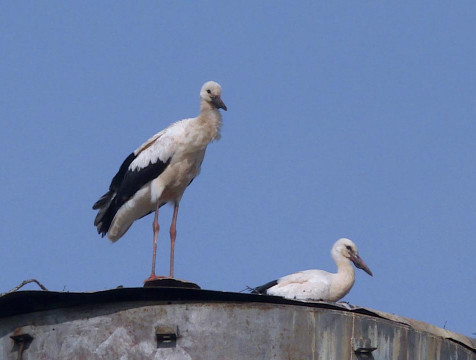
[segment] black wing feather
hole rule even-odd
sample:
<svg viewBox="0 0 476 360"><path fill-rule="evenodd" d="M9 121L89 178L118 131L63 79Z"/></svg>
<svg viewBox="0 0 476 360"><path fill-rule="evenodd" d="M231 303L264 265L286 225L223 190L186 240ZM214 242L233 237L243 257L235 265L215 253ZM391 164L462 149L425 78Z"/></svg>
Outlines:
<svg viewBox="0 0 476 360"><path fill-rule="evenodd" d="M147 165L145 168L133 170L134 171L129 170L126 172L124 177L121 182L115 201L119 208L121 206L127 201L138 191L146 184L159 176L167 167L170 163L171 159L170 157L165 163L158 159L156 163Z"/></svg>
<svg viewBox="0 0 476 360"><path fill-rule="evenodd" d="M126 202L138 191L146 184L159 176L167 167L170 163L171 157L165 162L158 159L156 163L152 163L141 169L129 170L130 164L138 157L132 152L123 162L119 170L112 180L108 192L101 197L93 206L93 209L100 209L95 219L94 224L97 228L98 233L104 237L108 231L114 217L120 207Z"/></svg>
<svg viewBox="0 0 476 360"><path fill-rule="evenodd" d="M278 284L278 280L274 280L265 284L252 289L251 293L256 294L266 294L267 289L268 289Z"/></svg>
<svg viewBox="0 0 476 360"><path fill-rule="evenodd" d="M109 187L109 191L100 198L93 206L94 210L102 208L109 202L118 190L127 171L131 163L135 160L136 156L134 153L131 153L123 162L118 172L113 178Z"/></svg>

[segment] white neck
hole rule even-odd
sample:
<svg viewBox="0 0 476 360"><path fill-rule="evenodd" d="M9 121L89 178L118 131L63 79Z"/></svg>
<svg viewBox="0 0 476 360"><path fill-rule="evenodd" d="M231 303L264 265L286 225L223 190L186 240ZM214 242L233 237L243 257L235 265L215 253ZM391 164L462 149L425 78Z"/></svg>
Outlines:
<svg viewBox="0 0 476 360"><path fill-rule="evenodd" d="M340 299L348 293L352 287L355 281L355 274L354 267L349 259L342 257L337 258L339 259L334 259L336 263L337 267L337 273L333 274L333 279L332 283L331 292L332 297L336 299Z"/></svg>
<svg viewBox="0 0 476 360"><path fill-rule="evenodd" d="M210 136L208 141L218 140L220 137L220 131L222 123L222 117L220 111L215 107L211 104L201 99L200 104L200 113L198 117L197 116L197 121L199 124L207 129L206 133Z"/></svg>
<svg viewBox="0 0 476 360"><path fill-rule="evenodd" d="M200 99L200 111L201 113L205 111L212 110L214 110L218 111L214 105L208 102L203 99Z"/></svg>

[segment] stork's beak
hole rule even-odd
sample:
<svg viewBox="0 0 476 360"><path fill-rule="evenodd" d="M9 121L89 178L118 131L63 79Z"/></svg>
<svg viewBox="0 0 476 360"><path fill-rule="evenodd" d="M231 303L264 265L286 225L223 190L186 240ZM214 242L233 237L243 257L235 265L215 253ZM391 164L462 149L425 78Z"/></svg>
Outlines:
<svg viewBox="0 0 476 360"><path fill-rule="evenodd" d="M365 272L371 276L373 276L372 272L371 271L365 263L360 257L360 256L355 254L351 254L351 260L357 268L364 270Z"/></svg>
<svg viewBox="0 0 476 360"><path fill-rule="evenodd" d="M219 95L212 97L212 104L218 109L220 108L226 111L227 111L227 107L226 106Z"/></svg>

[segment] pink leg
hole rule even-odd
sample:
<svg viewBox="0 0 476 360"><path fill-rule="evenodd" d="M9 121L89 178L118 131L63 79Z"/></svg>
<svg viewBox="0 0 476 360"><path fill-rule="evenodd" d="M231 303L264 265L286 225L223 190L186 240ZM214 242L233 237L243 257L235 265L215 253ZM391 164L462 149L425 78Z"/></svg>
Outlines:
<svg viewBox="0 0 476 360"><path fill-rule="evenodd" d="M153 280L157 278L155 274L156 262L156 258L157 242L158 234L160 227L158 221L159 206L159 202L157 202L157 205L154 218L153 225L153 248L152 269L150 277L145 281Z"/></svg>
<svg viewBox="0 0 476 360"><path fill-rule="evenodd" d="M174 248L176 236L176 224L178 211L178 207L179 207L178 203L175 203L173 217L170 229L171 248L170 259L170 272L169 276L173 279L174 271Z"/></svg>

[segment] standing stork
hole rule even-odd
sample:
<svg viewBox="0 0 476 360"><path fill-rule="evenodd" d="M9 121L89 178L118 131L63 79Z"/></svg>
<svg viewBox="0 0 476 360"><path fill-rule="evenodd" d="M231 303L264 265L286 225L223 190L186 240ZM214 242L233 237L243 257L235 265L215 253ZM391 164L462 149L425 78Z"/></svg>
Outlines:
<svg viewBox="0 0 476 360"><path fill-rule="evenodd" d="M349 292L353 285L355 280L355 275L352 263L358 268L363 270L372 277L373 275L369 268L360 257L356 246L350 239L342 238L335 242L331 250L331 255L337 266L337 273L331 273L321 270L307 270L294 273L268 283L253 289L252 293L264 294L299 300L319 300L335 302L342 298Z"/></svg>
<svg viewBox="0 0 476 360"><path fill-rule="evenodd" d="M209 81L202 86L200 93L200 113L197 117L182 120L174 123L152 137L127 157L112 180L108 191L93 205L93 209L98 210L94 223L98 232L103 238L106 234L113 243L123 236L135 220L155 211L153 226L153 247L152 272L146 282L157 278L155 271L157 240L159 229L158 216L160 207L169 202L174 205L174 210L170 230L171 247L169 276L173 278L174 270L174 248L176 236L176 226L179 204L185 190L195 177L199 175L202 162L209 143L220 138L220 131L222 119L219 109L228 110L221 98L221 87L217 82Z"/></svg>

